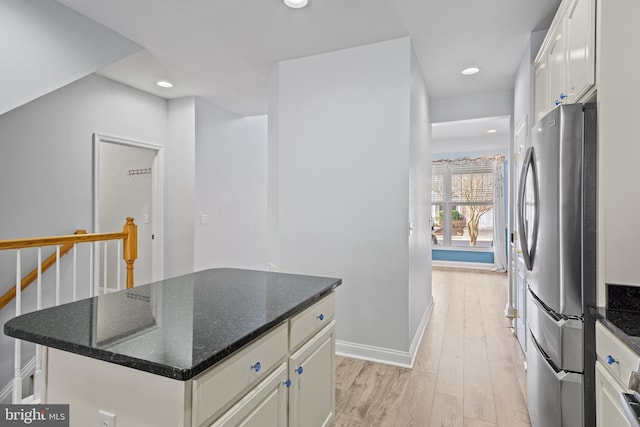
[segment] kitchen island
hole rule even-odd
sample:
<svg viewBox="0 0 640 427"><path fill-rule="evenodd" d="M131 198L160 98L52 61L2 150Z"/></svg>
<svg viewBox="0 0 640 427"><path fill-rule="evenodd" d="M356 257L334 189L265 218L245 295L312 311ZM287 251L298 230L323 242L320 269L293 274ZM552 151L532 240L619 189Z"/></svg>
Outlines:
<svg viewBox="0 0 640 427"><path fill-rule="evenodd" d="M151 426L252 425L322 426L330 424L334 415L335 354L334 289L342 283L339 279L234 269L216 269L203 271L26 314L6 322L4 330L7 335L48 347L46 403L69 403L71 426L95 425L105 413L115 415L116 427Z"/></svg>

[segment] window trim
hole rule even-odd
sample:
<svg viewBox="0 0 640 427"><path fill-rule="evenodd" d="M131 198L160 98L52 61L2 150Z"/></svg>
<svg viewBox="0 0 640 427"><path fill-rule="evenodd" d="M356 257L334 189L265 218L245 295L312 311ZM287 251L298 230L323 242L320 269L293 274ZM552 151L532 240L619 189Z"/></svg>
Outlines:
<svg viewBox="0 0 640 427"><path fill-rule="evenodd" d="M432 213L434 213L436 207L441 207L444 212L452 209L452 207L477 205L482 206L490 205L492 210L494 209L495 197L494 193L495 189L494 183L491 184L491 202L453 201L453 179L454 175L476 172L453 171L450 165L465 161L467 162L480 161L495 161L495 157L484 157L482 158L468 158L446 159L434 160L434 163L444 163L448 166L441 168L442 173L432 174L432 201L431 205ZM432 249L438 250L461 251L494 252L494 240L492 235L491 246L454 246L452 237L452 221L449 215L443 215L442 233L442 245L434 245ZM437 175L442 177L442 195L437 199L441 201L434 201L433 192L433 177ZM491 167L486 164L478 167L478 173L484 174L491 172L494 180L495 176ZM432 224L436 222L434 217ZM492 229L496 226L494 222Z"/></svg>

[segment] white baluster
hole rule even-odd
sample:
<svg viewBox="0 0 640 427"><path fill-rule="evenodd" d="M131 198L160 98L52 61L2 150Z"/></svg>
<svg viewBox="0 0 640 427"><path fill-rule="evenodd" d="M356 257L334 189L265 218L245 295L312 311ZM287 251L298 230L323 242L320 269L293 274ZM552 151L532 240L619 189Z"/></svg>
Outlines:
<svg viewBox="0 0 640 427"><path fill-rule="evenodd" d="M56 246L56 276L55 301L55 305L57 306L61 304L60 293L61 289L60 288L60 245Z"/></svg>
<svg viewBox="0 0 640 427"><path fill-rule="evenodd" d="M77 291L76 293L77 283L77 244L74 243L73 248L73 269L72 290L72 301L76 301L77 297Z"/></svg>
<svg viewBox="0 0 640 427"><path fill-rule="evenodd" d="M104 249L104 253L103 276L104 274L103 280L104 294L108 293L107 292L107 284L108 272L107 263L108 259L107 252L107 241L105 241L104 244L103 251Z"/></svg>
<svg viewBox="0 0 640 427"><path fill-rule="evenodd" d="M117 240L117 252L116 265L117 285L117 289L120 290L121 288L121 270L119 267L120 260L122 259L122 240Z"/></svg>
<svg viewBox="0 0 640 427"><path fill-rule="evenodd" d="M94 266L95 262L94 255L94 249L95 243L91 242L93 243L89 243L90 247L89 255L90 259L89 264L89 296L92 297L98 295L98 289L94 279Z"/></svg>
<svg viewBox="0 0 640 427"><path fill-rule="evenodd" d="M37 273L37 294L36 309L39 310L42 308L42 247L38 247L37 254L38 258Z"/></svg>
<svg viewBox="0 0 640 427"><path fill-rule="evenodd" d="M22 378L21 355L21 341L18 339L14 339L14 373L13 386L12 403L15 404L21 403L22 399ZM21 250L17 249L16 254L16 312L16 316L21 315Z"/></svg>
<svg viewBox="0 0 640 427"><path fill-rule="evenodd" d="M43 377L42 366L42 345L36 345L35 373L34 376L34 398L37 403L42 402L42 381ZM37 276L37 285L36 294L37 292L36 310L40 310L42 307L42 287L41 289L42 282L41 278L42 274L42 248L38 246Z"/></svg>

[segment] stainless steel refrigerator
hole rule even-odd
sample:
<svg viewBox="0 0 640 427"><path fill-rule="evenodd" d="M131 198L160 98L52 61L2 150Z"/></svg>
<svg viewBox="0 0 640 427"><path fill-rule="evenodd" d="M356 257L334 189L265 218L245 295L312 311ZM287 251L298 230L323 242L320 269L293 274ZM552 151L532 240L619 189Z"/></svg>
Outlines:
<svg viewBox="0 0 640 427"><path fill-rule="evenodd" d="M538 122L531 131L531 146L526 152L519 183L519 195L517 204L519 237L527 270L527 397L529 413L533 427L595 426L595 404L594 381L595 347L594 324L588 309L595 305L596 261L596 147L597 141L595 104L571 104L558 106Z"/></svg>

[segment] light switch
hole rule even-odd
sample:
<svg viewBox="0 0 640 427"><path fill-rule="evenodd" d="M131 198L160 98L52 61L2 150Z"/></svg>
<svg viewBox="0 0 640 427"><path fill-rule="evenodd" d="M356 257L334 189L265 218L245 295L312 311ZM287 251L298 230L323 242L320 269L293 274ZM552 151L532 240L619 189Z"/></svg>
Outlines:
<svg viewBox="0 0 640 427"><path fill-rule="evenodd" d="M202 214L201 217L201 224L208 224L209 222L209 218L208 214Z"/></svg>

